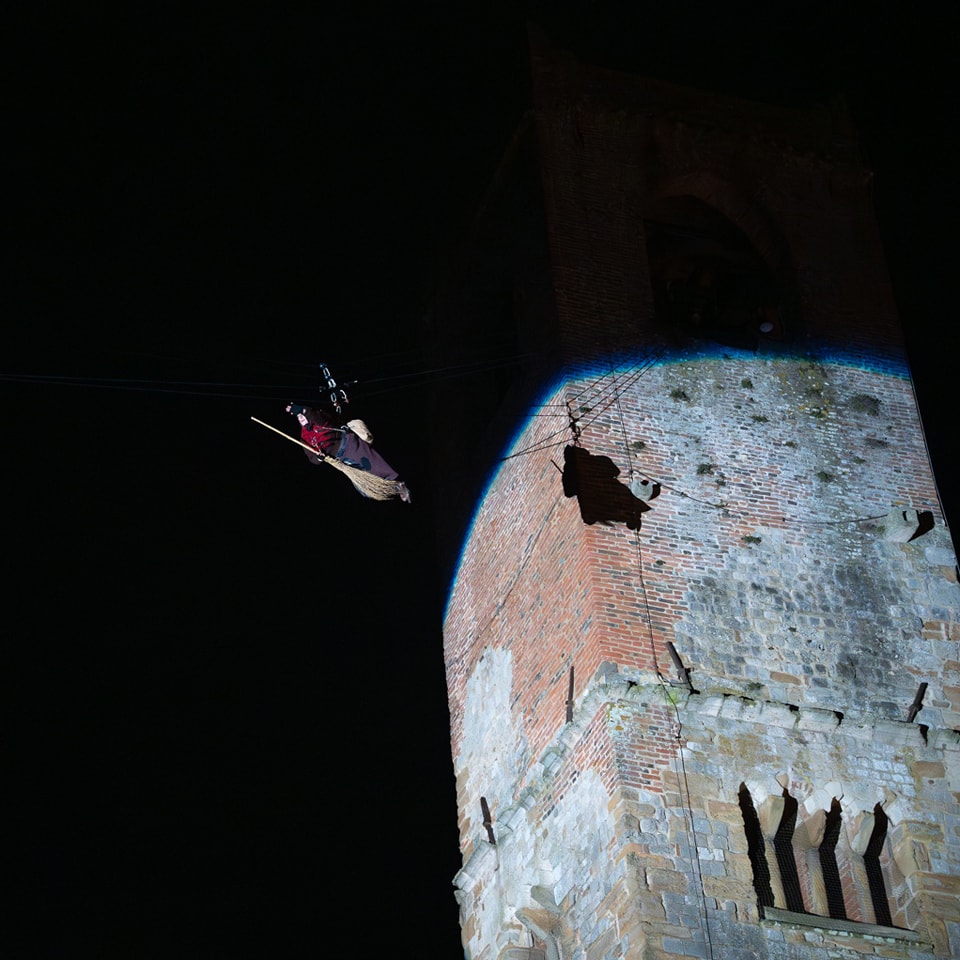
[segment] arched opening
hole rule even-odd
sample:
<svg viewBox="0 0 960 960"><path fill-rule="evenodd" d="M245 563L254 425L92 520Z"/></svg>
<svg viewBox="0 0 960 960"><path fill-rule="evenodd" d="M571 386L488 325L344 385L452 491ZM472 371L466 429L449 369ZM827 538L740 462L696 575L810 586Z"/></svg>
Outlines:
<svg viewBox="0 0 960 960"><path fill-rule="evenodd" d="M763 340L782 341L790 336L786 290L743 231L714 207L692 195L675 195L653 200L645 211L644 228L657 325L675 339L699 338L734 347L756 351Z"/></svg>
<svg viewBox="0 0 960 960"><path fill-rule="evenodd" d="M787 907L791 911L803 914L805 910L794 850L793 840L798 810L797 800L791 797L785 789L783 795L784 804L783 813L774 838L773 843Z"/></svg>
<svg viewBox="0 0 960 960"><path fill-rule="evenodd" d="M818 850L819 860L825 890L829 916L835 919L847 919L844 896L836 855L836 846L839 839L842 819L840 802L834 797L826 817L824 835Z"/></svg>
<svg viewBox="0 0 960 960"><path fill-rule="evenodd" d="M888 926L892 926L892 921L883 873L880 861L880 855L886 839L889 820L878 802L874 808L874 826L863 857L870 895L877 924Z"/></svg>
<svg viewBox="0 0 960 960"><path fill-rule="evenodd" d="M771 884L769 867L767 863L761 826L751 795L745 784L741 783L739 793L739 803L743 819L748 848L748 853L753 873L753 882L759 905L770 907L775 905L774 896Z"/></svg>

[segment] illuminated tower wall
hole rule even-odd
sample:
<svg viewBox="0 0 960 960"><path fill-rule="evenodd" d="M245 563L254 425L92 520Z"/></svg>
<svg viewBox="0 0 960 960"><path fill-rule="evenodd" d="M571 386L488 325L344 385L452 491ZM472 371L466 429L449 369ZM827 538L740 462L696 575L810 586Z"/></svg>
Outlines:
<svg viewBox="0 0 960 960"><path fill-rule="evenodd" d="M843 110L796 110L736 100L597 69L535 44L532 59L533 109L512 167L433 323L438 356L451 362L480 354L510 327L512 348L530 360L510 378L485 375L436 398L450 425L443 435L445 495L456 506L481 458L500 443L496 467L477 494L454 571L443 631L464 866L455 879L466 955L474 960L709 958L947 957L960 955L960 603L956 556L937 496L871 205L870 181Z"/></svg>

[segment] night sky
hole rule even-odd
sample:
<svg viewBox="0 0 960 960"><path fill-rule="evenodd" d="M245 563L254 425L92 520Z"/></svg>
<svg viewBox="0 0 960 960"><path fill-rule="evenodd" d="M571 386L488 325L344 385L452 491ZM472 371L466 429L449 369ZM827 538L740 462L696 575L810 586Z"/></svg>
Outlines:
<svg viewBox="0 0 960 960"><path fill-rule="evenodd" d="M373 3L298 4L294 12L241 13L222 3L128 11L31 3L17 17L7 136L5 299L0 377L6 471L4 735L15 924L4 957L322 956L334 937L373 954L406 949L431 958L461 955L451 880L459 864L440 632L447 577L434 558L429 452L437 440L424 403L431 378L416 336L451 242L465 232L524 107L525 13L586 58L746 95L802 103L845 90L860 126L930 445L948 510L957 511L956 470L948 461L953 433L954 252L943 223L958 209L949 163L956 149L951 87L956 20L925 23L903 12L787 14L748 4L707 15L673 5L669 14L604 3L585 18L563 4L412 4L383 15ZM335 470L311 466L295 447L251 422L251 415L294 432L283 403L319 396L319 363L350 385L350 412L372 426L378 448L410 484L414 504L364 502Z"/></svg>

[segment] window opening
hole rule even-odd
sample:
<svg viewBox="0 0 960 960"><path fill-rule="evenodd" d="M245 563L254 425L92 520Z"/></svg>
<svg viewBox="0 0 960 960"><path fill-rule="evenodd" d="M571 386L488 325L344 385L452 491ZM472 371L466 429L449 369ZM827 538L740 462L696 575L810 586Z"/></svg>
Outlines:
<svg viewBox="0 0 960 960"><path fill-rule="evenodd" d="M836 846L839 839L842 816L839 801L833 797L830 810L827 814L824 835L818 850L820 866L825 887L829 916L835 919L847 919L843 891L836 856Z"/></svg>
<svg viewBox="0 0 960 960"><path fill-rule="evenodd" d="M753 872L753 882L759 905L773 907L775 903L770 880L770 873L766 858L764 843L759 819L748 788L742 782L739 793L739 803L743 819L748 848L748 854Z"/></svg>
<svg viewBox="0 0 960 960"><path fill-rule="evenodd" d="M806 912L804 905L793 846L793 837L796 823L798 807L797 801L784 789L784 811L773 841L774 848L788 910L799 913Z"/></svg>
<svg viewBox="0 0 960 960"><path fill-rule="evenodd" d="M761 339L786 339L781 289L744 233L715 208L692 196L665 197L651 205L645 221L648 260L658 323L680 336L700 338L731 346L756 350Z"/></svg>
<svg viewBox="0 0 960 960"><path fill-rule="evenodd" d="M874 826L863 857L876 924L892 927L892 921L887 894L880 861L880 855L884 845L889 821L879 802L874 809Z"/></svg>

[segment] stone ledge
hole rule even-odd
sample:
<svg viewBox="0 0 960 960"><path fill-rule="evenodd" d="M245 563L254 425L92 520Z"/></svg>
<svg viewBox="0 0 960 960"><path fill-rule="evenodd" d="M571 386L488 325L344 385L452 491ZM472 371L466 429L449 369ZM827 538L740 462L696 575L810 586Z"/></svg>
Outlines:
<svg viewBox="0 0 960 960"><path fill-rule="evenodd" d="M940 728L923 728L915 722L878 718L872 721L854 721L841 719L841 715L831 709L809 705L798 706L774 701L756 701L742 695L730 693L684 694L678 699L677 706L681 713L687 711L697 716L739 720L745 723L757 723L787 731L798 730L806 732L837 733L842 736L868 741L879 741L889 745L911 746L954 751L960 751L960 731Z"/></svg>
<svg viewBox="0 0 960 960"><path fill-rule="evenodd" d="M761 921L812 928L848 935L862 936L907 942L917 944L932 950L933 945L924 941L918 932L902 928L890 927L864 922L851 921L795 912L779 908L764 906L761 910Z"/></svg>

